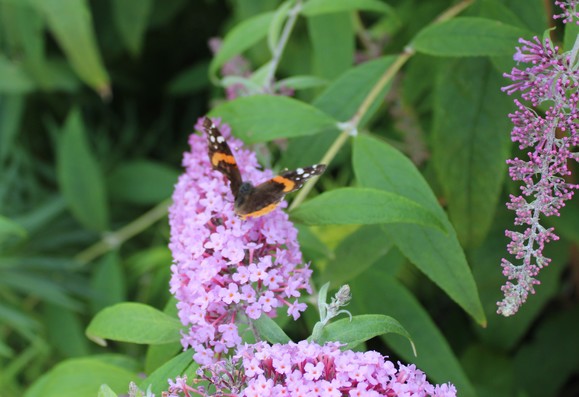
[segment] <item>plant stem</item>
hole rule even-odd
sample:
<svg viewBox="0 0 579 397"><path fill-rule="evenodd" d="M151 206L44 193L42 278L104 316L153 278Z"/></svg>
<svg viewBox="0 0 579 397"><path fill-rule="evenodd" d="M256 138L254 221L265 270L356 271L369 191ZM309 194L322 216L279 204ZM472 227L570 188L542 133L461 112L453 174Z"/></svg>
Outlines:
<svg viewBox="0 0 579 397"><path fill-rule="evenodd" d="M325 154L320 162L327 165L331 162L350 135L355 135L358 129L358 125L360 121L380 94L384 88L401 68L410 58L414 53L412 46L407 46L402 54L396 60L385 72L371 90L357 110L352 118L347 122L339 125L346 126ZM455 16L475 1L473 0L466 0L453 6L437 17L433 22L434 23L445 21ZM308 181L299 192L289 208L291 210L300 205L305 199L313 187L318 178L317 176Z"/></svg>
<svg viewBox="0 0 579 397"><path fill-rule="evenodd" d="M273 94L273 84L276 70L280 62L286 45L297 19L302 6L301 0L298 0L294 6L288 12L288 18L284 27L278 43L272 53L272 57L267 77L265 81L267 85L269 92Z"/></svg>
<svg viewBox="0 0 579 397"><path fill-rule="evenodd" d="M88 263L98 257L118 247L124 242L145 230L153 224L167 215L171 199L167 199L156 206L138 218L115 232L108 233L98 242L94 244L77 254L74 259L83 265Z"/></svg>

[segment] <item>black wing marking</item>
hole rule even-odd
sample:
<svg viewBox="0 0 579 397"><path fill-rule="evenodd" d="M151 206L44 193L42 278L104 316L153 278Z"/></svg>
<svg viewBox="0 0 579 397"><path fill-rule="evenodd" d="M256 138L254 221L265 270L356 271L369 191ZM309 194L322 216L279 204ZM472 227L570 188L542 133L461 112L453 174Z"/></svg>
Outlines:
<svg viewBox="0 0 579 397"><path fill-rule="evenodd" d="M237 196L240 187L242 183L242 178L234 156L233 155L229 146L216 125L206 116L203 121L203 125L208 141L208 153L213 169L220 171L222 173L229 179L231 190L234 196Z"/></svg>

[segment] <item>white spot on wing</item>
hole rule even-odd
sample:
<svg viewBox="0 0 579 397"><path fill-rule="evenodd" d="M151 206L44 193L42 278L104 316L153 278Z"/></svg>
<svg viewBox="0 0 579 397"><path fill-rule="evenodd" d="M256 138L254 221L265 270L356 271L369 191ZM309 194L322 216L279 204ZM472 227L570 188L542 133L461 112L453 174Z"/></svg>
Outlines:
<svg viewBox="0 0 579 397"><path fill-rule="evenodd" d="M296 171L297 174L300 175L304 173L304 170L302 168L298 168Z"/></svg>
<svg viewBox="0 0 579 397"><path fill-rule="evenodd" d="M222 143L226 140L222 137L224 136L218 136L217 138L217 142Z"/></svg>

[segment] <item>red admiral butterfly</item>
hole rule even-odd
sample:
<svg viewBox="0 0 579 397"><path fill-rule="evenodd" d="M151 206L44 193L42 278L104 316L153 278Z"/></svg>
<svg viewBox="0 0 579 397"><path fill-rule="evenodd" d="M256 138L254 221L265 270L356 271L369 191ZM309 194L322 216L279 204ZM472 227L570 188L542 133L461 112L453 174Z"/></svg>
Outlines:
<svg viewBox="0 0 579 397"><path fill-rule="evenodd" d="M325 171L326 165L320 164L285 172L267 181L255 186L248 182L243 181L238 166L229 146L216 126L209 118L205 117L203 121L203 126L208 138L208 153L213 169L217 170L224 174L230 182L230 188L235 198L234 207L235 213L243 219L250 217L257 217L267 214L276 208L287 193L300 189L308 179L321 174Z"/></svg>

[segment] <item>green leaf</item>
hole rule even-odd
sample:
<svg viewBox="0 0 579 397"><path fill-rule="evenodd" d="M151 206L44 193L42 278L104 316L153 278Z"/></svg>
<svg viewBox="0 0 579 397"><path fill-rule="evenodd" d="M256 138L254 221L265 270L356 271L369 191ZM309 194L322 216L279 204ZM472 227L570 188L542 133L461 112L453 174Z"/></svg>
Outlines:
<svg viewBox="0 0 579 397"><path fill-rule="evenodd" d="M380 78L392 64L396 58L392 56L386 56L361 64L349 69L339 77L330 85L314 100L313 105L340 121L349 120L354 114L376 84ZM388 83L377 97L377 99L360 122L362 126L371 117L383 102L382 98L391 87L391 83Z"/></svg>
<svg viewBox="0 0 579 397"><path fill-rule="evenodd" d="M352 66L354 58L355 42L355 33L352 18L349 13L334 13L314 16L307 19L308 30L313 49L313 68L317 76L330 80L334 79L346 71Z"/></svg>
<svg viewBox="0 0 579 397"><path fill-rule="evenodd" d="M256 95L256 96L239 98L216 107L210 112L210 116L219 116L232 127L233 134L248 143L268 141L275 139L309 135L315 134L326 129L336 128L336 121L324 113L312 106L292 98L281 96Z"/></svg>
<svg viewBox="0 0 579 397"><path fill-rule="evenodd" d="M436 215L437 219L443 221L446 233L441 233L437 230L416 225L404 224L392 224L385 228L386 233L408 259L440 287L471 316L483 325L486 321L479 298L477 288L463 251L452 228L429 186L409 159L385 143L369 136L361 135L354 142L353 164L357 179L362 186L380 189L400 195L416 202Z"/></svg>
<svg viewBox="0 0 579 397"><path fill-rule="evenodd" d="M23 270L15 270L9 271L7 270L2 272L2 277L0 277L0 288L5 289L14 289L19 292L29 295L37 297L44 301L50 302L68 309L79 311L82 307L80 303L68 296L62 287L40 273L27 272Z"/></svg>
<svg viewBox="0 0 579 397"><path fill-rule="evenodd" d="M321 282L329 282L334 286L342 285L363 272L377 260L389 252L393 245L386 235L383 231L381 225L369 225L360 228L340 242L335 251L334 259L330 261L324 268L321 275Z"/></svg>
<svg viewBox="0 0 579 397"><path fill-rule="evenodd" d="M5 304L0 303L0 319L2 319L3 324L11 328L18 330L20 333L27 334L31 332L38 332L43 326L40 321L33 317L33 313L28 313Z"/></svg>
<svg viewBox="0 0 579 397"><path fill-rule="evenodd" d="M182 327L181 323L177 320L152 307L138 303L131 303L127 302L118 304L107 308L100 312L93 318L86 331L87 336L92 340L100 344L105 344L104 339L143 344L163 344L180 340L180 336L179 332Z"/></svg>
<svg viewBox="0 0 579 397"><path fill-rule="evenodd" d="M301 250L308 259L311 258L315 261L317 259L328 258L333 257L333 253L324 242L322 242L317 233L313 232L311 227L306 226L302 224L295 224L294 226L299 230L298 239Z"/></svg>
<svg viewBox="0 0 579 397"><path fill-rule="evenodd" d="M317 296L318 304L319 316L321 320L325 320L327 316L327 295L330 284L327 282L323 284L318 293L318 298Z"/></svg>
<svg viewBox="0 0 579 397"><path fill-rule="evenodd" d="M119 33L121 38L134 57L140 53L144 36L152 9L153 5L153 0L123 0L121 1L113 1L111 5L112 7L113 19L116 28Z"/></svg>
<svg viewBox="0 0 579 397"><path fill-rule="evenodd" d="M324 193L306 202L291 213L293 219L299 222L318 225L337 224L374 224L397 223L411 223L440 229L440 231L444 231L442 224L432 212L419 204L400 195L376 189L362 188L342 188Z"/></svg>
<svg viewBox="0 0 579 397"><path fill-rule="evenodd" d="M179 175L178 171L171 168L164 164L148 160L134 160L136 161L127 162L118 167L110 177L108 184L111 196L114 198L132 203L148 205L156 204L166 199L171 196L175 184Z"/></svg>
<svg viewBox="0 0 579 397"><path fill-rule="evenodd" d="M476 396L473 387L464 372L457 358L443 335L426 311L408 289L390 275L390 271L386 268L387 262L379 261L370 269L350 283L352 298L350 310L354 313L373 313L391 316L397 320L411 336L417 351L416 357L406 340L401 338L397 335L384 335L380 338L385 340L390 348L407 362L411 362L427 374L429 378L439 383L452 382L460 392L461 396Z"/></svg>
<svg viewBox="0 0 579 397"><path fill-rule="evenodd" d="M172 343L156 345L149 345L147 349L146 357L144 367L144 373L151 373L157 369L183 351L183 348L180 342L172 342Z"/></svg>
<svg viewBox="0 0 579 397"><path fill-rule="evenodd" d="M126 394L129 382L138 379L137 373L126 369L105 359L94 356L90 358L83 358L67 360L58 364L47 373L41 376L25 393L23 397L94 397L102 384L106 384L118 394Z"/></svg>
<svg viewBox="0 0 579 397"><path fill-rule="evenodd" d="M428 26L419 32L411 44L416 51L437 56L489 56L512 55L520 37L530 35L528 31L493 20L475 17L459 17L444 22Z"/></svg>
<svg viewBox="0 0 579 397"><path fill-rule="evenodd" d="M216 73L218 69L230 59L236 55L238 55L252 46L265 37L268 33L269 28L274 16L274 12L267 12L255 16L242 22L229 31L225 37L219 50L211 62L209 68L209 75L212 80L216 79Z"/></svg>
<svg viewBox="0 0 579 397"><path fill-rule="evenodd" d="M91 11L86 0L32 0L36 8L44 14L51 32L63 50L79 77L103 96L109 95L109 78L105 69L97 46L93 28Z"/></svg>
<svg viewBox="0 0 579 397"><path fill-rule="evenodd" d="M196 93L209 86L208 72L209 64L208 62L200 62L178 74L170 83L167 89L168 93L172 95L189 95Z"/></svg>
<svg viewBox="0 0 579 397"><path fill-rule="evenodd" d="M364 342L374 337L388 333L393 333L398 334L408 339L413 350L415 351L415 347L410 335L398 321L391 317L384 315L374 314L364 315L353 316L351 321L349 317L338 320L327 325L323 328L320 338L316 342L320 344L330 341L337 341L347 344L341 349L352 349Z"/></svg>
<svg viewBox="0 0 579 397"><path fill-rule="evenodd" d="M509 130L511 124L508 113L512 106L510 98L499 90L504 83L502 77L494 69L487 60L476 58L449 61L441 71L441 75L437 82L434 107L434 123L432 145L432 160L449 209L449 215L463 246L472 247L479 245L487 234L492 222L505 176L506 162L511 144Z"/></svg>
<svg viewBox="0 0 579 397"><path fill-rule="evenodd" d="M297 90L318 87L323 86L328 84L328 81L315 76L305 75L301 76L299 75L297 76L293 76L285 79L279 80L275 83L275 88L291 88Z"/></svg>
<svg viewBox="0 0 579 397"><path fill-rule="evenodd" d="M304 4L302 10L302 14L306 16L311 16L330 13L361 10L366 11L373 11L383 13L392 13L393 11L389 5L377 0L311 0Z"/></svg>
<svg viewBox="0 0 579 397"><path fill-rule="evenodd" d="M99 388L99 390L97 396L98 397L118 397L118 396L108 385L104 384Z"/></svg>
<svg viewBox="0 0 579 397"><path fill-rule="evenodd" d="M46 304L44 311L44 323L48 333L50 345L58 351L63 357L74 357L87 356L90 352L88 341L84 335L83 330L83 324L78 314L68 309L52 304Z"/></svg>
<svg viewBox="0 0 579 397"><path fill-rule="evenodd" d="M14 153L14 142L20 130L20 127L23 119L25 99L23 95L4 95L0 101L0 163L4 163L5 159L9 157L9 155ZM0 79L4 76L0 71Z"/></svg>
<svg viewBox="0 0 579 397"><path fill-rule="evenodd" d="M94 272L90 283L93 296L91 303L91 307L92 313L96 313L108 306L121 302L126 299L126 283L122 265L119 256L118 251L111 251L98 260L93 264Z"/></svg>
<svg viewBox="0 0 579 397"><path fill-rule="evenodd" d="M256 328L261 338L273 344L278 343L285 344L292 340L287 335L275 321L265 314L262 314L259 319L253 321L253 324Z"/></svg>
<svg viewBox="0 0 579 397"><path fill-rule="evenodd" d="M575 305L568 309L549 314L546 319L539 323L531 341L517 351L514 362L518 388L527 392L529 396L565 395L565 387L573 378L579 365L579 347L576 336L576 331L579 324L579 308ZM540 376L536 376L536 364L545 360L547 351L556 360L549 360L549 365L545 365Z"/></svg>
<svg viewBox="0 0 579 397"><path fill-rule="evenodd" d="M58 147L57 166L58 178L61 190L74 216L87 228L92 230L101 231L108 229L109 218L106 193L100 168L87 141L86 134L79 110L72 110L69 114L62 131Z"/></svg>
<svg viewBox="0 0 579 397"><path fill-rule="evenodd" d="M23 69L2 55L0 55L0 93L11 94L25 94L31 92L35 87L34 83Z"/></svg>
<svg viewBox="0 0 579 397"><path fill-rule="evenodd" d="M153 393L156 395L160 396L162 391L166 391L167 387L167 379L173 379L177 376L188 375L189 379L197 378L196 373L198 366L193 360L194 351L188 350L181 353L166 363L156 370L148 377L142 380L138 383L140 389L145 390L150 386Z"/></svg>
<svg viewBox="0 0 579 397"><path fill-rule="evenodd" d="M0 244L14 237L21 238L25 238L27 235L27 230L15 222L1 215L0 216Z"/></svg>

